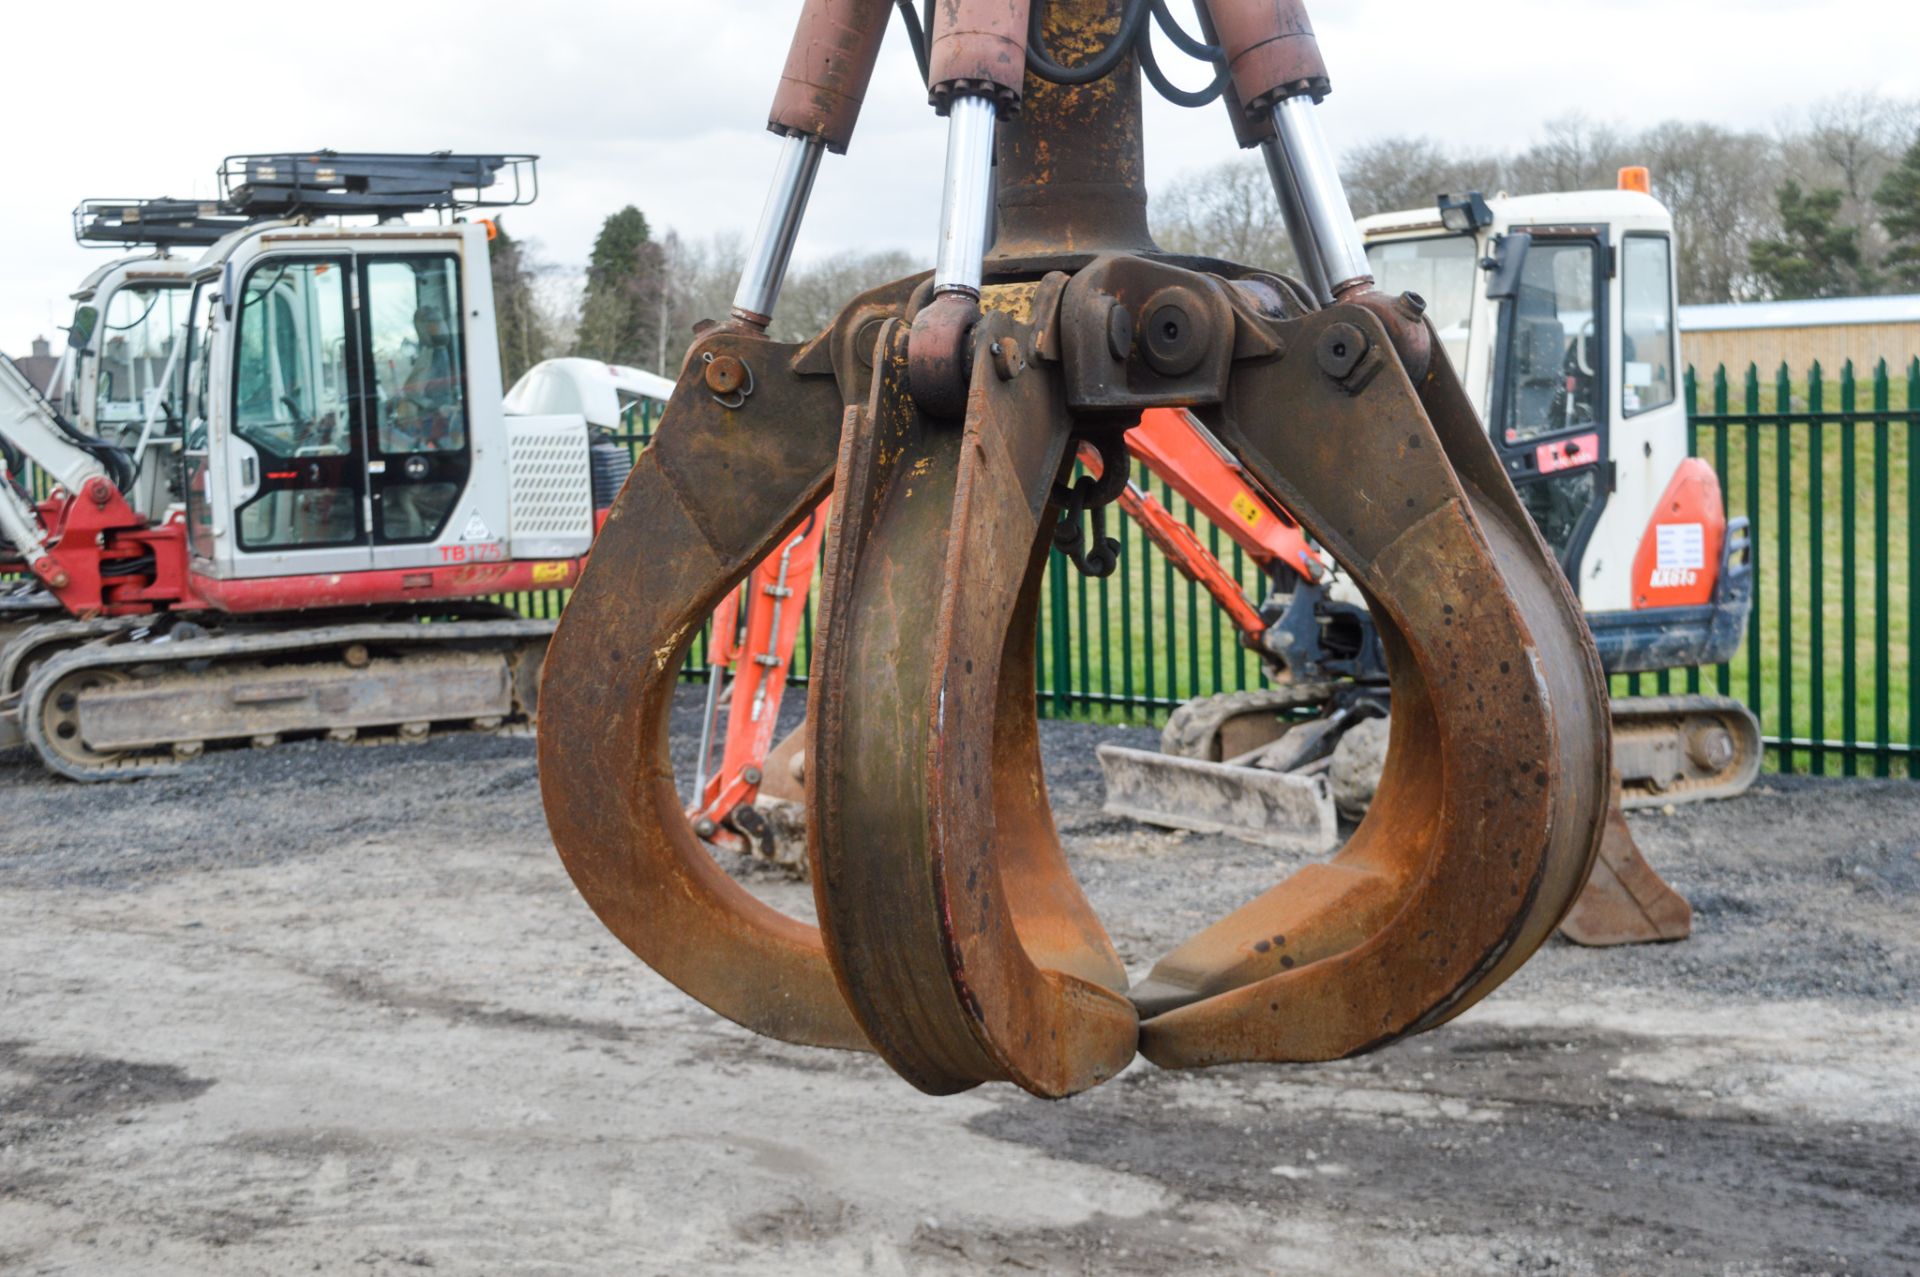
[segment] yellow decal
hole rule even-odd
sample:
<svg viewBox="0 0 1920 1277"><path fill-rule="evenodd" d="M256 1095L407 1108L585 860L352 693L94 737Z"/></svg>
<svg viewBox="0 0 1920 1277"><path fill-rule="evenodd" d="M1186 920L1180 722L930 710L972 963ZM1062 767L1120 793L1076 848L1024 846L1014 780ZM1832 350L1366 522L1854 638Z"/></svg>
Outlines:
<svg viewBox="0 0 1920 1277"><path fill-rule="evenodd" d="M1231 509L1237 514L1251 527L1258 527L1265 515L1264 511L1259 506L1245 491L1235 494L1230 503Z"/></svg>
<svg viewBox="0 0 1920 1277"><path fill-rule="evenodd" d="M565 562L544 562L534 564L532 570L532 580L535 585L543 585L564 582L569 574L570 565Z"/></svg>

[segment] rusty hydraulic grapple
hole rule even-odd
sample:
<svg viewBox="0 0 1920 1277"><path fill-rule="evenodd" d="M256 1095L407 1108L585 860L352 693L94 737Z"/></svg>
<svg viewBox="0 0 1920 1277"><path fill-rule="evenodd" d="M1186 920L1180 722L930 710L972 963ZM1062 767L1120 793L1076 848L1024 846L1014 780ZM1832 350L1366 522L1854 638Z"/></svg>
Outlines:
<svg viewBox="0 0 1920 1277"><path fill-rule="evenodd" d="M1517 499L1414 298L1378 294L1313 112L1329 83L1298 0L1202 0L1203 35L1177 41L1212 62L1242 143L1263 148L1307 280L1159 252L1146 232L1139 73L1166 87L1146 41L1149 0L934 0L925 39L903 4L949 137L938 269L852 298L832 328L800 346L764 334L821 152L845 149L893 6L886 0L808 0L772 115L785 157L731 318L698 334L655 442L634 469L552 643L542 696L541 769L548 819L568 871L608 928L658 972L724 1016L787 1041L876 1051L912 1084L938 1094L1005 1079L1046 1097L1073 1094L1113 1076L1139 1052L1164 1067L1341 1058L1444 1023L1503 981L1547 938L1586 878L1608 813L1608 723L1603 678L1572 593ZM1096 513L1118 486L1066 479L1079 446L1096 447L1123 480L1121 437L1144 407L1187 406L1365 589L1390 657L1394 711L1388 767L1367 820L1334 860L1304 869L1176 948L1135 986L1065 864L1042 777L1035 718L1034 637L1041 574L1060 522ZM777 914L722 873L688 826L668 755L668 717L683 656L710 610L833 489L810 708L808 826L819 926ZM1074 528L1061 539L1097 571L1105 546Z"/></svg>

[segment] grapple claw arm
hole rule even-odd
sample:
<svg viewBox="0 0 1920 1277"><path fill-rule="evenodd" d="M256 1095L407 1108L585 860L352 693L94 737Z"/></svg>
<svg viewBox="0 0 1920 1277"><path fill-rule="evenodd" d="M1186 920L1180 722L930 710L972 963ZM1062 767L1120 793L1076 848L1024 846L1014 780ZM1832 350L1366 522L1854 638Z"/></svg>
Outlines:
<svg viewBox="0 0 1920 1277"><path fill-rule="evenodd" d="M691 349L662 424L618 498L548 650L539 723L542 793L555 845L578 888L610 930L652 968L712 1009L758 1032L805 1044L864 1049L865 1040L838 993L816 928L779 914L727 877L696 838L685 817L667 746L673 696L685 655L717 602L814 509L831 483L844 404L858 400L870 375L861 358L861 334L871 338L883 318L904 312L915 278L858 297L831 330L803 347L775 343L744 325L712 328ZM751 370L757 390L744 400L715 390L714 368Z"/></svg>

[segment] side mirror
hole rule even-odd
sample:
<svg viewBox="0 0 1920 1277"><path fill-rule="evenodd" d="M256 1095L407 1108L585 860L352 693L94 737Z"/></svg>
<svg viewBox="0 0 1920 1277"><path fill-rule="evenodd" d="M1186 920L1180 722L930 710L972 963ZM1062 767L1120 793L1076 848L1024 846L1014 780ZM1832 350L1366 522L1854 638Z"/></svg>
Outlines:
<svg viewBox="0 0 1920 1277"><path fill-rule="evenodd" d="M1531 233L1515 232L1496 238L1492 256L1482 262L1482 267L1492 273L1487 289L1487 296L1493 300L1508 300L1517 296L1532 238Z"/></svg>
<svg viewBox="0 0 1920 1277"><path fill-rule="evenodd" d="M82 352L90 343L98 324L99 315L96 308L89 306L81 306L76 309L72 324L68 329L68 344L71 349Z"/></svg>

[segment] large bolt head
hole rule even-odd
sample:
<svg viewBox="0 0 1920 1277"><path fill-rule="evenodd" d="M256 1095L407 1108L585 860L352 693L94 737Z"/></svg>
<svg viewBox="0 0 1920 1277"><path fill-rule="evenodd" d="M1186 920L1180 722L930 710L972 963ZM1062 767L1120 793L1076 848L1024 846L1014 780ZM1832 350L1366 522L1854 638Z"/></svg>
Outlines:
<svg viewBox="0 0 1920 1277"><path fill-rule="evenodd" d="M1367 337L1356 326L1346 323L1334 323L1324 330L1319 339L1316 353L1319 365L1325 374L1337 381L1350 376L1368 352L1369 344Z"/></svg>
<svg viewBox="0 0 1920 1277"><path fill-rule="evenodd" d="M745 365L737 357L730 355L718 355L706 363L704 375L705 383L711 392L718 395L732 395L742 388L746 380Z"/></svg>
<svg viewBox="0 0 1920 1277"><path fill-rule="evenodd" d="M1167 289L1151 300L1145 310L1147 318L1141 337L1141 344L1148 363L1156 372L1169 377L1184 376L1199 365L1211 343L1211 336L1203 308L1181 290Z"/></svg>

